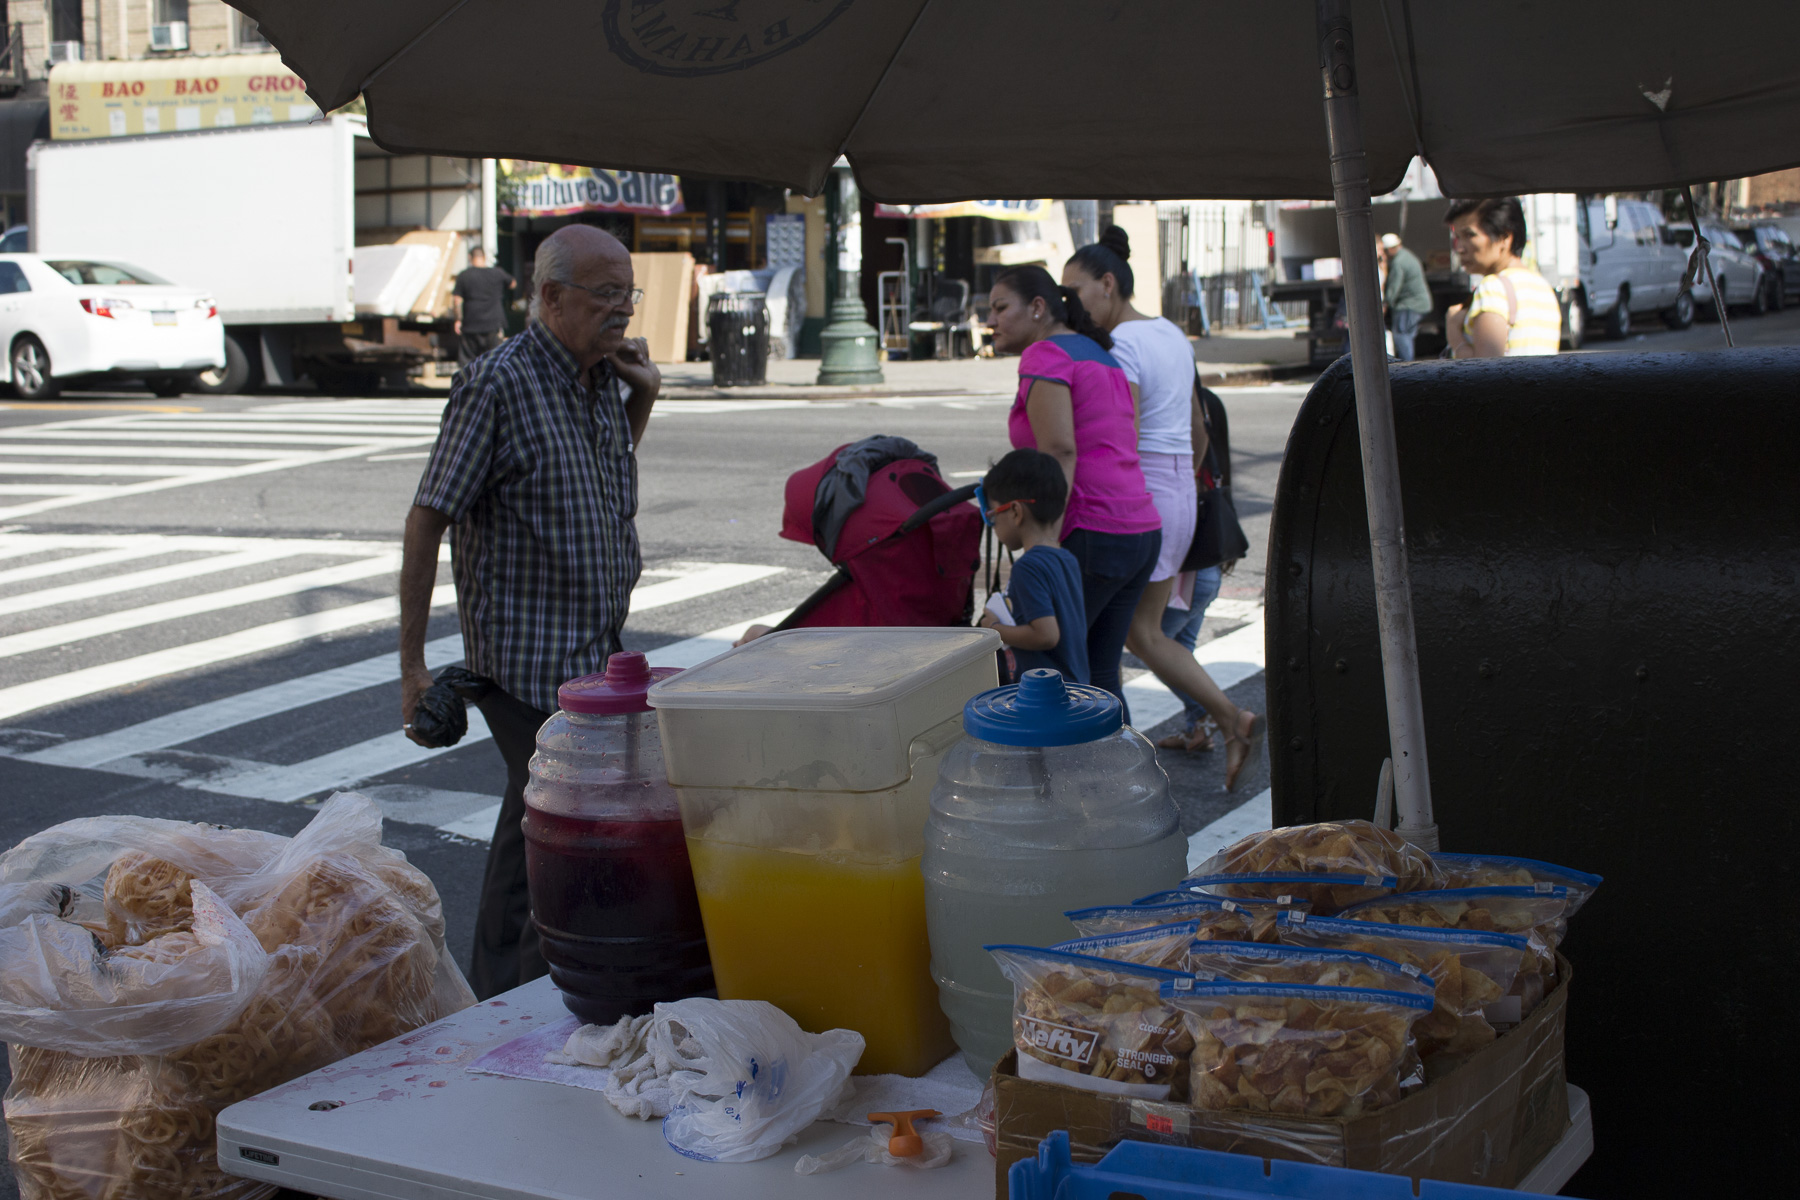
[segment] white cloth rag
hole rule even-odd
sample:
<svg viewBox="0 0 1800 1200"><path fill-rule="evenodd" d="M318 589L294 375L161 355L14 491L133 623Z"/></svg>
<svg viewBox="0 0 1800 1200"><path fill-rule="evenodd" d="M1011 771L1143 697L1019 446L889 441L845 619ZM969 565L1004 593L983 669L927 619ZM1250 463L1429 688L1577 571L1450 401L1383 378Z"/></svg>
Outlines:
<svg viewBox="0 0 1800 1200"><path fill-rule="evenodd" d="M674 1064L657 1062L657 1056L647 1043L653 1017L651 1013L634 1017L624 1017L611 1026L583 1025L570 1035L561 1052L547 1055L545 1061L567 1065L581 1065L606 1069L610 1076L601 1090L608 1101L623 1114L645 1120L665 1117L673 1105L673 1091L669 1078Z"/></svg>

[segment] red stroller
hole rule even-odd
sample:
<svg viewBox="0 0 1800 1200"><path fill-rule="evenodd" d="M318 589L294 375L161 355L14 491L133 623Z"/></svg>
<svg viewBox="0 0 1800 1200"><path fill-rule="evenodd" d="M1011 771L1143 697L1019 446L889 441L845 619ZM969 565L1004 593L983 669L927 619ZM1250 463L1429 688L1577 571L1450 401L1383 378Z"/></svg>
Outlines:
<svg viewBox="0 0 1800 1200"><path fill-rule="evenodd" d="M981 515L970 503L975 485L951 490L938 472L936 458L902 437L874 436L838 448L824 459L791 475L787 481L782 538L816 544L838 570L776 628L835 626L939 626L968 624L974 612L974 578L980 566Z"/></svg>

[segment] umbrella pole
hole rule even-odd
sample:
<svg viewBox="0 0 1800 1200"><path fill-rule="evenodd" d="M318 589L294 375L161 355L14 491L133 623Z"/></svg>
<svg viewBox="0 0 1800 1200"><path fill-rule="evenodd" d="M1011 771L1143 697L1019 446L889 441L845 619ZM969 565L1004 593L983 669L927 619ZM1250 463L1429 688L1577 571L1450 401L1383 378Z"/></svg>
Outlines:
<svg viewBox="0 0 1800 1200"><path fill-rule="evenodd" d="M1375 236L1352 39L1351 0L1317 0L1317 17L1326 112L1376 595L1399 833L1410 842L1430 850L1438 849L1438 832L1433 815L1393 413L1375 254Z"/></svg>

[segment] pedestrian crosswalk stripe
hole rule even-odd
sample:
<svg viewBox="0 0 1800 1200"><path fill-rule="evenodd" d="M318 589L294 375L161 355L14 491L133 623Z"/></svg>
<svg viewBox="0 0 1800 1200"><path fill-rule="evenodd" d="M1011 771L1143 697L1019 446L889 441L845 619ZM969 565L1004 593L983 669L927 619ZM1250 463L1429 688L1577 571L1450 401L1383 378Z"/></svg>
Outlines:
<svg viewBox="0 0 1800 1200"><path fill-rule="evenodd" d="M32 438L103 442L178 442L186 444L239 443L251 441L272 446L298 446L316 444L339 445L366 445L371 442L399 445L435 440L435 436L411 431L399 437L380 435L359 436L324 433L282 433L257 431L254 435L200 430L159 430L134 428L84 431L61 430L39 433L33 430L23 430L0 435L0 443L16 454L32 454Z"/></svg>
<svg viewBox="0 0 1800 1200"><path fill-rule="evenodd" d="M19 502L0 505L0 520L176 488L428 445L436 440L441 403L401 409L354 409L331 403L297 407L278 405L248 412L171 412L79 419L0 429L0 474L43 477L43 483L0 483L0 497L20 497ZM47 481L58 474L118 480L87 485ZM114 472L109 459L172 460L138 464ZM44 461L59 458L89 460L71 465Z"/></svg>
<svg viewBox="0 0 1800 1200"><path fill-rule="evenodd" d="M159 555L163 552L153 548L129 546L104 550L0 571L0 585L8 585L63 574L67 574Z"/></svg>
<svg viewBox="0 0 1800 1200"><path fill-rule="evenodd" d="M52 765L91 768L133 755L180 745L231 728L394 681L399 678L398 653L392 652L284 681L159 716L107 733L62 743L19 756L25 760ZM432 670L460 661L464 650L460 633L426 642L425 665Z"/></svg>
<svg viewBox="0 0 1800 1200"><path fill-rule="evenodd" d="M161 622L345 584L397 572L402 557L398 553L344 563L223 590L153 604L0 637L0 657L13 656ZM232 556L250 560L252 555ZM262 558L275 557L263 551Z"/></svg>
<svg viewBox="0 0 1800 1200"><path fill-rule="evenodd" d="M285 619L224 635L0 689L0 720L54 704L287 645L355 627L395 620L399 616L398 603L392 596ZM431 604L433 608L455 604L454 588L442 584L432 592Z"/></svg>
<svg viewBox="0 0 1800 1200"><path fill-rule="evenodd" d="M312 455L301 451L286 451L276 454L261 450L212 447L175 447L162 445L138 446L59 444L35 444L10 450L0 440L0 454L25 455L36 457L151 458L176 458L245 460L266 458L310 460ZM4 460L20 468L35 465L16 458Z"/></svg>
<svg viewBox="0 0 1800 1200"><path fill-rule="evenodd" d="M0 475L32 475L68 477L165 476L180 473L184 468L174 465L153 466L137 464L112 463L100 464L77 464L20 461L16 462L0 462Z"/></svg>
<svg viewBox="0 0 1800 1200"><path fill-rule="evenodd" d="M281 547L257 547L242 551L69 584L0 598L0 615L4 615L75 602L236 569L291 556L294 551Z"/></svg>
<svg viewBox="0 0 1800 1200"><path fill-rule="evenodd" d="M296 801L329 789L342 787L426 761L451 748L426 748L411 741L402 730L395 730L296 764L264 764L255 769L214 777L205 777L184 781L184 786L228 795L282 802ZM468 712L468 730L457 747L473 745L489 738L489 731L479 710L471 707Z"/></svg>

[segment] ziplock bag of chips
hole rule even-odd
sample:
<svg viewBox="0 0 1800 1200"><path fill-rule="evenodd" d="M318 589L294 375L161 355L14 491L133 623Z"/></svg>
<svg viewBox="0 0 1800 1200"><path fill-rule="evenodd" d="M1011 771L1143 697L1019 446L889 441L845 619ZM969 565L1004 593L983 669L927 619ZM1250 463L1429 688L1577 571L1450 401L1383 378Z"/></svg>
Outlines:
<svg viewBox="0 0 1800 1200"><path fill-rule="evenodd" d="M1103 958L1178 971L1186 971L1189 947L1194 942L1198 927L1198 922L1187 921L1076 939L1054 945L1051 949L1079 955Z"/></svg>
<svg viewBox="0 0 1800 1200"><path fill-rule="evenodd" d="M1336 947L1370 953L1419 970L1435 984L1432 1013L1414 1029L1421 1056L1429 1063L1442 1056L1445 1062L1471 1053L1496 1039L1497 1032L1484 1010L1503 1001L1531 951L1529 940L1516 935L1381 924L1292 913L1277 918L1277 930L1283 944Z"/></svg>
<svg viewBox="0 0 1800 1200"><path fill-rule="evenodd" d="M1268 871L1264 872L1199 874L1183 881L1183 886L1205 894L1247 903L1254 902L1284 910L1278 901L1281 896L1290 896L1300 901L1299 910L1333 914L1355 903L1392 894L1399 890L1399 878L1391 874L1356 874L1341 872Z"/></svg>
<svg viewBox="0 0 1800 1200"><path fill-rule="evenodd" d="M1443 888L1457 888L1548 884L1565 887L1568 892L1568 907L1563 915L1565 920L1581 908L1604 880L1601 876L1535 860L1516 857L1438 852L1432 856L1444 875Z"/></svg>
<svg viewBox="0 0 1800 1200"><path fill-rule="evenodd" d="M1402 1085L1419 1071L1411 1031L1432 1012L1431 997L1415 992L1276 984L1175 981L1163 985L1163 998L1178 1010L1193 1044L1190 1054L1190 1103L1198 1109L1254 1111L1299 1116L1352 1118L1400 1098Z"/></svg>
<svg viewBox="0 0 1800 1200"><path fill-rule="evenodd" d="M1415 966L1407 966L1377 955L1346 949L1195 940L1190 946L1184 969L1201 981L1231 981L1251 983L1289 983L1324 986L1398 991L1432 996L1436 985Z"/></svg>
<svg viewBox="0 0 1800 1200"><path fill-rule="evenodd" d="M1342 918L1435 928L1450 928L1519 934L1531 940L1532 954L1523 962L1509 994L1519 999L1518 1014L1490 1014L1491 1019L1515 1022L1533 1010L1555 983L1555 951L1565 933L1568 890L1560 885L1542 883L1533 885L1446 889L1392 896L1357 904L1339 914Z"/></svg>
<svg viewBox="0 0 1800 1200"><path fill-rule="evenodd" d="M1443 886L1441 873L1428 853L1410 844L1395 833L1362 819L1281 827L1249 835L1205 861L1193 873L1194 879L1222 875L1333 875L1350 877L1391 876L1396 880L1393 890L1412 891ZM1297 891L1299 898L1313 900L1317 912L1320 899L1339 908L1351 901L1338 896L1309 896ZM1274 896L1274 891L1254 894Z"/></svg>
<svg viewBox="0 0 1800 1200"><path fill-rule="evenodd" d="M1174 1009L1162 999L1160 988L1164 982L1187 978L1177 972L1043 948L997 945L986 947L1015 988L1014 1034L1020 1078L1139 1099L1178 1100L1185 1098L1190 1037Z"/></svg>
<svg viewBox="0 0 1800 1200"><path fill-rule="evenodd" d="M1082 937L1100 936L1195 920L1200 917L1224 911L1220 898L1195 894L1183 896L1180 900L1168 903L1099 906L1069 911L1065 914Z"/></svg>

